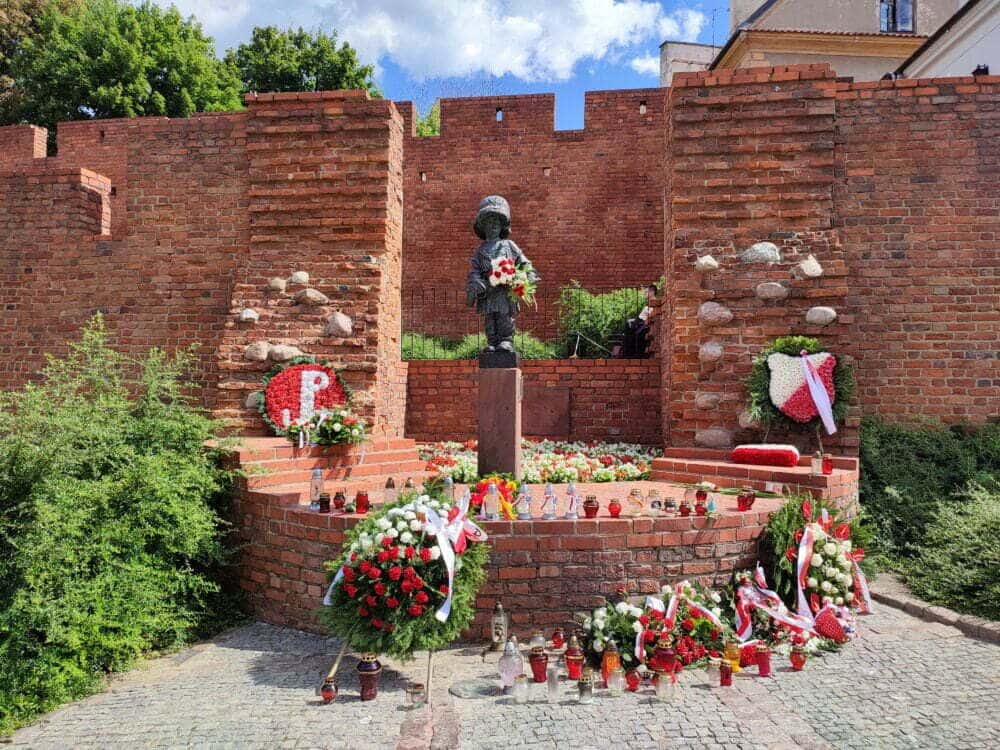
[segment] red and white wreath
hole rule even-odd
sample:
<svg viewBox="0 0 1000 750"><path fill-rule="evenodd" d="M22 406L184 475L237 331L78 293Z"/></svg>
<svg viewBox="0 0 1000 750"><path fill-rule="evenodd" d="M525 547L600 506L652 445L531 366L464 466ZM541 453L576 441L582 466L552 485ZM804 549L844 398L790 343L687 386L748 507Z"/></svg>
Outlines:
<svg viewBox="0 0 1000 750"><path fill-rule="evenodd" d="M808 370L811 369L828 395L830 406L835 402L834 370L837 364L837 358L827 351L809 355L791 356L780 353L772 353L767 358L767 364L770 371L769 396L772 403L786 416L800 423L805 423L822 414L814 396L818 395L808 382Z"/></svg>
<svg viewBox="0 0 1000 750"><path fill-rule="evenodd" d="M264 417L278 434L285 434L290 426L305 424L318 412L345 405L348 400L348 394L335 371L324 365L311 362L302 362L282 369L267 380L264 388L263 411Z"/></svg>

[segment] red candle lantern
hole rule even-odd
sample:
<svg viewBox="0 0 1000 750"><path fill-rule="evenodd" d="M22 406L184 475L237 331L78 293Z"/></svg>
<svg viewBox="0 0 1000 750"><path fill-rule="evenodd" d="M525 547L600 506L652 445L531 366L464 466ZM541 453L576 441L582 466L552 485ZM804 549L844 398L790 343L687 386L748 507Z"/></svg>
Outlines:
<svg viewBox="0 0 1000 750"><path fill-rule="evenodd" d="M379 677L382 670L382 666L375 653L365 653L356 668L359 678L361 689L361 701L367 701L373 700L377 697Z"/></svg>
<svg viewBox="0 0 1000 750"><path fill-rule="evenodd" d="M553 631L551 638L554 649L561 649L565 643L565 638L563 629L560 627L556 627Z"/></svg>
<svg viewBox="0 0 1000 750"><path fill-rule="evenodd" d="M801 671L806 663L807 655L803 646L799 644L792 645L792 648L790 654L790 660L793 671Z"/></svg>
<svg viewBox="0 0 1000 750"><path fill-rule="evenodd" d="M608 509L609 515L613 518L618 518L622 510L622 506L618 499L611 499L608 505Z"/></svg>
<svg viewBox="0 0 1000 750"><path fill-rule="evenodd" d="M771 652L769 647L762 643L757 645L756 650L756 661L760 677L769 677L771 673Z"/></svg>
<svg viewBox="0 0 1000 750"><path fill-rule="evenodd" d="M744 487L738 495L737 498L737 509L740 511L750 511L756 499L755 491L750 487Z"/></svg>
<svg viewBox="0 0 1000 750"><path fill-rule="evenodd" d="M728 686L732 686L732 664L726 660L721 660L719 669L720 679L720 686L724 687Z"/></svg>
<svg viewBox="0 0 1000 750"><path fill-rule="evenodd" d="M681 517L688 517L691 512L691 507L686 499L682 499L679 504L678 509Z"/></svg>
<svg viewBox="0 0 1000 750"><path fill-rule="evenodd" d="M570 638L564 657L566 664L568 680L579 680L581 676L585 657L576 635L574 634Z"/></svg>
<svg viewBox="0 0 1000 750"><path fill-rule="evenodd" d="M330 704L336 697L338 690L336 684L330 679L324 681L320 689L320 694L323 704Z"/></svg>
<svg viewBox="0 0 1000 750"><path fill-rule="evenodd" d="M601 671L601 676L606 686L608 677L612 671L621 667L621 661L620 654L615 643L611 640L607 645L602 654Z"/></svg>
<svg viewBox="0 0 1000 750"><path fill-rule="evenodd" d="M583 504L583 508L585 513L585 517L589 519L596 518L600 505L595 496L587 496Z"/></svg>
<svg viewBox="0 0 1000 750"><path fill-rule="evenodd" d="M333 500L333 506L335 510L339 511L343 511L346 504L346 497L343 491L341 490L335 493Z"/></svg>
<svg viewBox="0 0 1000 750"><path fill-rule="evenodd" d="M696 516L705 516L707 512L707 507L702 499L697 499L694 508Z"/></svg>
<svg viewBox="0 0 1000 750"><path fill-rule="evenodd" d="M695 493L696 503L701 504L705 504L708 498L708 493L707 489L703 488L697 488Z"/></svg>
<svg viewBox="0 0 1000 750"><path fill-rule="evenodd" d="M533 681L536 683L542 683L547 681L547 675L548 657L543 647L537 646L532 648L529 657L529 663L532 671Z"/></svg>
<svg viewBox="0 0 1000 750"><path fill-rule="evenodd" d="M641 675L637 669L634 668L627 671L625 676L626 684L626 689L631 692L635 692L638 691L642 683L642 679Z"/></svg>
<svg viewBox="0 0 1000 750"><path fill-rule="evenodd" d="M828 475L832 474L833 470L833 459L832 455L827 453L823 455L822 460L822 475Z"/></svg>
<svg viewBox="0 0 1000 750"><path fill-rule="evenodd" d="M651 665L654 670L670 674L674 673L676 662L676 653L672 646L672 639L668 634L664 633L658 641L651 661Z"/></svg>
<svg viewBox="0 0 1000 750"><path fill-rule="evenodd" d="M369 496L367 491L358 491L355 498L356 513L361 514L366 514L370 508L370 503Z"/></svg>

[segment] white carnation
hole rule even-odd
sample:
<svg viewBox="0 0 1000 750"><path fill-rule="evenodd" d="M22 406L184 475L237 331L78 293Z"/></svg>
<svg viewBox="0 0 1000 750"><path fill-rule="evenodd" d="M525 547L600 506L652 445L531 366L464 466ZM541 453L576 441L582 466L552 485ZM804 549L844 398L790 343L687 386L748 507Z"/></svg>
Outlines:
<svg viewBox="0 0 1000 750"><path fill-rule="evenodd" d="M642 616L643 612L641 608L635 606L631 606L630 610L630 614L634 617L638 618L638 617Z"/></svg>
<svg viewBox="0 0 1000 750"><path fill-rule="evenodd" d="M838 562L840 567L845 570L849 569L851 566L851 561L845 557L841 557Z"/></svg>
<svg viewBox="0 0 1000 750"><path fill-rule="evenodd" d="M413 532L419 533L423 529L423 524L417 519L413 519L409 525L409 529Z"/></svg>
<svg viewBox="0 0 1000 750"><path fill-rule="evenodd" d="M433 546L430 551L430 555L432 560L437 560L440 558L441 554L440 548L437 546Z"/></svg>
<svg viewBox="0 0 1000 750"><path fill-rule="evenodd" d="M412 535L409 531L405 531L399 536L400 541L404 544L410 544L414 541L414 537Z"/></svg>
<svg viewBox="0 0 1000 750"><path fill-rule="evenodd" d="M408 520L412 520L416 518L416 514L412 511L410 510L406 510L403 515L404 519Z"/></svg>
<svg viewBox="0 0 1000 750"><path fill-rule="evenodd" d="M604 620L599 619L594 621L594 629L598 631L603 631L606 624Z"/></svg>
<svg viewBox="0 0 1000 750"><path fill-rule="evenodd" d="M394 528L391 528L386 531L386 535L392 538L396 538L400 535L398 530Z"/></svg>
<svg viewBox="0 0 1000 750"><path fill-rule="evenodd" d="M851 551L852 547L852 543L849 539L845 540L841 543L841 549L846 552Z"/></svg>
<svg viewBox="0 0 1000 750"><path fill-rule="evenodd" d="M832 567L828 566L823 569L824 576L830 579L835 579L839 578L839 571Z"/></svg>
<svg viewBox="0 0 1000 750"><path fill-rule="evenodd" d="M592 619L590 617L586 617L588 618L585 618L582 625L583 629L590 631L592 623Z"/></svg>
<svg viewBox="0 0 1000 750"><path fill-rule="evenodd" d="M417 501L419 503L427 503L432 500L430 496L426 494L421 494L423 495L418 496Z"/></svg>
<svg viewBox="0 0 1000 750"><path fill-rule="evenodd" d="M393 525L387 518L383 517L383 518L378 519L377 524L378 528L385 530L389 529Z"/></svg>
<svg viewBox="0 0 1000 750"><path fill-rule="evenodd" d="M829 596L823 596L822 598L822 602L823 604L827 604L832 603L833 599Z"/></svg>

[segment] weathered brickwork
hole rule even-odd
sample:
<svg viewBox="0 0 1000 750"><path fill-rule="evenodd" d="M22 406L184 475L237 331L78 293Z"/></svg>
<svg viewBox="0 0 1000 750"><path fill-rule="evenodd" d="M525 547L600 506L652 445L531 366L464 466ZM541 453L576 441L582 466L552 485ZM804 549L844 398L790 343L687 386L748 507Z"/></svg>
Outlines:
<svg viewBox="0 0 1000 750"><path fill-rule="evenodd" d="M624 441L655 445L661 444L660 393L660 366L658 360L526 360L522 362L524 395L525 435L578 440ZM478 364L473 361L418 360L409 362L406 435L423 441L471 439L477 435ZM551 429L531 430L530 425L538 423L531 412L541 409L555 410L557 417L565 410L567 419L553 419L543 424Z"/></svg>
<svg viewBox="0 0 1000 750"><path fill-rule="evenodd" d="M414 137L412 128L413 108L408 102L400 105L406 119L405 163L404 298L410 330L447 335L469 332L465 326L475 318L464 303L464 288L470 254L478 241L470 228L480 198L496 192L510 199L513 220L511 237L526 251L543 278L539 300L545 316L525 309L518 321L519 327L546 339L556 331L553 303L560 288L575 279L589 289L606 290L623 286L643 287L662 276L663 216L663 148L666 95L665 88L586 93L583 130L554 130L554 95L442 99L440 137Z"/></svg>

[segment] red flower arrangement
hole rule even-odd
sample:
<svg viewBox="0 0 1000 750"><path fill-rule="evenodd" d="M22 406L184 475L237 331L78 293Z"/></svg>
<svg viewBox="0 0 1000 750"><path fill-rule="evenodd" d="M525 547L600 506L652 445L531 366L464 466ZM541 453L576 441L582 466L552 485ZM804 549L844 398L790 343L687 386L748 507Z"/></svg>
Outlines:
<svg viewBox="0 0 1000 750"><path fill-rule="evenodd" d="M278 435L285 435L289 426L300 422L304 417L308 418L311 414L303 415L302 397L305 391L311 394L313 413L347 405L350 396L336 371L322 363L317 363L310 358L295 358L289 365L276 367L263 380L264 397L260 404L260 410L265 421Z"/></svg>

